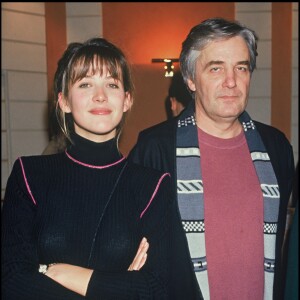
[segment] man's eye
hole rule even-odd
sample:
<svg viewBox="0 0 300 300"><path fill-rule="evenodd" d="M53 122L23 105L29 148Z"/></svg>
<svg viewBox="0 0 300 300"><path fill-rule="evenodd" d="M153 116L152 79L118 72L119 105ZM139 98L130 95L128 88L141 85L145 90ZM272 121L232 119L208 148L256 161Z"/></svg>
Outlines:
<svg viewBox="0 0 300 300"><path fill-rule="evenodd" d="M240 66L236 68L239 69L237 70L244 72L248 71L248 67L244 66Z"/></svg>
<svg viewBox="0 0 300 300"><path fill-rule="evenodd" d="M218 72L220 69L220 67L213 67L212 69L211 67L211 72Z"/></svg>

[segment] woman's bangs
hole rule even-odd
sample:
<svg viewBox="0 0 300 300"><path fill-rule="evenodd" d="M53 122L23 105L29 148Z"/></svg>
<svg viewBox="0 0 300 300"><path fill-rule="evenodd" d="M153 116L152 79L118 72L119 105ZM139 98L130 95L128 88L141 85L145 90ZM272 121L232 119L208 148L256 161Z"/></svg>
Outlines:
<svg viewBox="0 0 300 300"><path fill-rule="evenodd" d="M109 56L108 57L102 54L96 54L95 53L93 62L92 69L93 74L99 72L102 77L103 71L103 69L106 68L106 72L108 72L111 77L117 80L121 80L122 78L122 74L120 66L116 58Z"/></svg>
<svg viewBox="0 0 300 300"><path fill-rule="evenodd" d="M100 76L102 76L105 68L111 77L117 80L122 80L122 73L119 64L115 58L111 57L105 57L105 55L98 53L86 53L81 56L74 59L70 73L70 77L72 85L79 80L80 80L87 76L91 76L99 72Z"/></svg>

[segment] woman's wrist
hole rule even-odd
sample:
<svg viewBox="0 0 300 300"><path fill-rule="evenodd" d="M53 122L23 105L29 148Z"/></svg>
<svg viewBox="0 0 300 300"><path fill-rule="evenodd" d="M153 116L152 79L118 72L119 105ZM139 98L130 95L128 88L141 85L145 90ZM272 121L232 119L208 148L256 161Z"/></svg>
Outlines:
<svg viewBox="0 0 300 300"><path fill-rule="evenodd" d="M49 268L50 267L56 264L57 263L52 263L50 264L41 264L39 265L39 269L38 271L43 274L46 274Z"/></svg>

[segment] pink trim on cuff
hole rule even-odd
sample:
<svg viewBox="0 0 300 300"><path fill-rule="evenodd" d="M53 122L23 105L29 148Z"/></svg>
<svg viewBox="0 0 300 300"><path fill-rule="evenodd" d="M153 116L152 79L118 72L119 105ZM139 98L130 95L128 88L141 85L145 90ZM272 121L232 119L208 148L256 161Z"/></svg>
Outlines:
<svg viewBox="0 0 300 300"><path fill-rule="evenodd" d="M37 204L33 196L27 180L24 168L23 163L20 157L19 158L19 159L21 166L24 179L28 192L29 193L34 204L37 205Z"/></svg>
<svg viewBox="0 0 300 300"><path fill-rule="evenodd" d="M73 161L76 163L77 163L86 167L92 168L101 169L107 168L115 165L119 163L125 159L125 157L123 157L119 160L109 165L102 166L98 166L87 164L84 163L77 160L71 156L70 155L65 149L65 151L66 155Z"/></svg>
<svg viewBox="0 0 300 300"><path fill-rule="evenodd" d="M164 174L163 174L159 180L155 189L153 193L151 198L146 207L142 212L140 216L140 220L142 218L145 213L152 202L152 201L154 198L163 179L167 176L170 176L170 173L166 173Z"/></svg>

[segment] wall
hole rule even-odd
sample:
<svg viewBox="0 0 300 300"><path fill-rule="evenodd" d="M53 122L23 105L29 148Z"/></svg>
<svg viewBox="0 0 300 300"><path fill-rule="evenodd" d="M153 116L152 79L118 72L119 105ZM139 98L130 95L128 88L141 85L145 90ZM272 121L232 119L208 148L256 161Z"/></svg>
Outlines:
<svg viewBox="0 0 300 300"><path fill-rule="evenodd" d="M16 158L21 155L40 154L47 142L47 76L46 53L45 20L45 9L44 2L28 3L1 2L2 18L2 34L1 38L2 44L1 70L2 76L1 110L2 121L1 122L1 170L2 174L1 191L1 198L2 200L7 178L13 163Z"/></svg>
<svg viewBox="0 0 300 300"><path fill-rule="evenodd" d="M249 100L247 110L252 117L257 120L274 126L285 132L293 147L296 165L298 160L299 126L298 103L299 103L298 88L298 75L299 71L298 60L298 3L281 3L264 2L260 3L256 2L236 2L236 19L255 30L259 38L258 47L257 68L254 72L252 78ZM290 13L291 25L289 21L289 16L285 16L279 12L281 16L280 22L276 25L276 19L272 21L272 5L279 5L285 6L288 10L292 4ZM272 34L280 33L278 29L275 31L276 26L280 26L283 36L279 36L278 41L272 41ZM284 43L283 39L286 38L286 34L291 36L291 46L288 42ZM290 112L283 114L283 110L286 106L290 106ZM272 114L275 110L277 120L271 122ZM272 46L279 52L276 56L272 55ZM280 69L278 66L280 61L284 62ZM278 99L277 93L284 96ZM286 91L286 93L282 93L281 89ZM272 83L272 77L276 79ZM285 54L280 56L280 52Z"/></svg>
<svg viewBox="0 0 300 300"><path fill-rule="evenodd" d="M95 37L102 37L102 2L65 2L66 7L67 25L67 43L74 42L82 42L90 38Z"/></svg>
<svg viewBox="0 0 300 300"><path fill-rule="evenodd" d="M166 120L165 104L164 103L170 83L170 79L164 77L164 70L162 64L155 64L151 63L151 58L162 58L167 57L178 58L181 50L181 44L193 26L208 18L216 16L232 19L234 18L234 2L147 2L143 3L137 2L125 2L123 3L103 2L103 36L118 45L125 53L133 66L133 74L136 86L136 92L135 103L129 116L128 121L122 136L120 147L124 154L127 154L135 142L139 131L154 124Z"/></svg>
<svg viewBox="0 0 300 300"><path fill-rule="evenodd" d="M258 3L252 3L236 2L236 19L245 24L256 32L259 38L258 45L257 68L254 70L251 81L250 92L247 110L252 118L271 125L271 117L270 113L271 109L271 86L272 68L271 64L272 34L272 24L271 20L272 16L272 6L270 2Z"/></svg>
<svg viewBox="0 0 300 300"><path fill-rule="evenodd" d="M299 30L299 13L298 6L299 6L298 2L293 2L292 5L292 87L292 91L291 96L292 94L291 118L291 141L294 150L295 164L298 162L299 158L299 77L299 60L298 62L299 56L299 36L298 38Z"/></svg>
<svg viewBox="0 0 300 300"><path fill-rule="evenodd" d="M8 175L11 169L13 161L20 155L40 154L48 142L47 125L48 109L48 99L47 92L50 87L47 83L52 81L50 66L56 66L57 61L53 58L49 60L51 46L62 55L63 44L73 41L82 41L93 36L103 36L112 40L123 49L133 64L133 72L136 88L135 104L129 116L128 123L121 142L121 149L126 154L135 141L139 130L165 119L164 102L170 80L164 77L162 65L149 63L152 58L164 55L178 57L182 41L192 26L203 19L223 11L222 16L230 17L234 12L233 3L193 2L128 3L90 2L66 2L64 6L66 22L57 28L50 26L51 32L47 31L46 6L51 5L60 5L60 9L54 11L63 15L63 3L37 2L1 2L2 20L2 48L1 137L1 169L2 173L1 194L2 199ZM248 109L253 118L271 124L271 88L272 68L271 63L272 53L271 49L272 39L272 2L235 2L236 18L256 30L260 37L258 63L258 67L253 76ZM292 2L292 67L291 140L294 150L296 163L298 160L298 138L299 126L298 105L299 101L298 88L298 3ZM51 34L55 37L54 42L48 40Z"/></svg>

